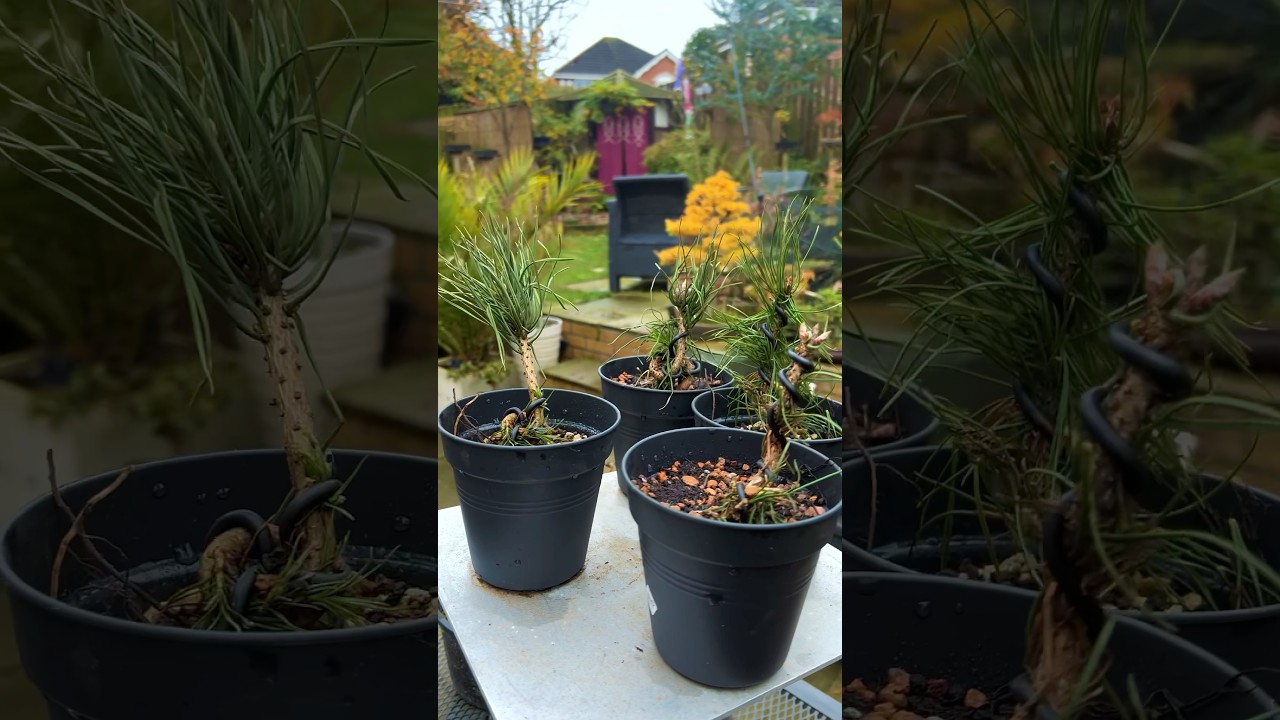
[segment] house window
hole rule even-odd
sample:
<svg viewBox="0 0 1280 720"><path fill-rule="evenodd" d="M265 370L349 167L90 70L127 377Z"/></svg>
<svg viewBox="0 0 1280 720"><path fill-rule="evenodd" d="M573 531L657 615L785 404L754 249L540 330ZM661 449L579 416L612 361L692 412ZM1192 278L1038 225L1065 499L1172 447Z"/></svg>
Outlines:
<svg viewBox="0 0 1280 720"><path fill-rule="evenodd" d="M675 77L673 73L663 72L656 75L653 80L654 85L661 88L669 88L675 83Z"/></svg>
<svg viewBox="0 0 1280 720"><path fill-rule="evenodd" d="M656 102L654 105L654 127L658 129L670 128L670 117L667 105L663 102Z"/></svg>

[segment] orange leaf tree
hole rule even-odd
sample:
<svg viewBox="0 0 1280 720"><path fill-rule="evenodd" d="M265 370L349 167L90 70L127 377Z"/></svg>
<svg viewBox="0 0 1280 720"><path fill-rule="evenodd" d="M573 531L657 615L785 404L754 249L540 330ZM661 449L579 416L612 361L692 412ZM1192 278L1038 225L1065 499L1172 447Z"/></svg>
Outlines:
<svg viewBox="0 0 1280 720"><path fill-rule="evenodd" d="M503 43L496 41L478 20L483 6L476 0L464 0L457 3L438 3L440 34L438 73L442 89L461 102L478 107L493 107L516 103L532 106L545 97L550 83L539 75L533 62L539 57L540 37L537 32L527 39L519 29L504 28Z"/></svg>

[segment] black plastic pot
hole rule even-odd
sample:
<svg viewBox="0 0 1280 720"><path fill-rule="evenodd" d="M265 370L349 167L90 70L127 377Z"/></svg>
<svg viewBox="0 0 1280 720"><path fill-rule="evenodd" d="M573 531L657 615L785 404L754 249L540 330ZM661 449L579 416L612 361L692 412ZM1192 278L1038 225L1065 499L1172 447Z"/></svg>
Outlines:
<svg viewBox="0 0 1280 720"><path fill-rule="evenodd" d="M752 410L745 407L740 388L732 386L706 391L696 397L691 406L695 419L695 427L721 427L739 429L739 425L752 423L757 419ZM842 462L841 453L842 437L819 440L803 440L799 442L818 451L838 464ZM842 408L839 402L831 400L825 400L829 416L838 424L842 417Z"/></svg>
<svg viewBox="0 0 1280 720"><path fill-rule="evenodd" d="M470 150L471 146L467 144L446 144L442 146L442 150L448 155L456 155L464 153Z"/></svg>
<svg viewBox="0 0 1280 720"><path fill-rule="evenodd" d="M845 684L858 677L875 683L892 667L931 678L940 678L993 693L1024 672L1027 624L1033 609L1034 595L1000 586L945 578L895 574L846 572L843 576L846 650L842 670ZM1182 706L1209 697L1196 707L1184 707L1183 720L1242 720L1280 716L1276 702L1229 664L1192 644L1139 621L1118 617L1109 647L1111 662L1108 679L1123 693L1130 677L1137 683L1139 698L1164 690Z"/></svg>
<svg viewBox="0 0 1280 720"><path fill-rule="evenodd" d="M1256 327L1235 328L1233 332L1237 339L1244 345L1249 368L1255 372L1280 372L1280 323L1268 322ZM1226 365L1227 354L1220 352L1212 356L1222 364Z"/></svg>
<svg viewBox="0 0 1280 720"><path fill-rule="evenodd" d="M475 707L488 711L487 704L458 642L452 626L442 609L439 619L451 683L456 693L466 702Z"/></svg>
<svg viewBox="0 0 1280 720"><path fill-rule="evenodd" d="M491 160L495 158L499 155L499 151L494 149L479 149L472 151L472 155L475 160L484 161Z"/></svg>
<svg viewBox="0 0 1280 720"><path fill-rule="evenodd" d="M966 556L980 564L991 561L986 538L968 510L974 506L963 495L938 492L926 499L927 484L913 481L915 477L936 478L955 471L965 460L944 448L927 447L873 455L877 468L874 506L869 466L863 458L844 465L846 490L851 499L851 512L844 529L844 569L934 574L942 568L944 530L939 522L922 527L923 520L941 517L952 502L950 540L946 548L954 561ZM1247 672L1280 667L1275 648L1280 646L1280 604L1239 610L1153 613L1153 619L1173 626L1178 634ZM1280 568L1280 498L1254 489L1236 485L1221 487L1222 479L1205 476L1202 492L1209 495L1208 506L1216 517L1238 519L1249 543L1273 567ZM1251 677L1266 691L1280 697L1280 672L1258 672ZM1017 547L999 525L993 526L997 551L1012 551ZM868 551L867 534L873 508L875 513L874 538ZM1203 528L1203 520L1188 516L1186 523ZM1031 591L1014 589L1029 596Z"/></svg>
<svg viewBox="0 0 1280 720"><path fill-rule="evenodd" d="M618 479L627 494L630 510L638 526L654 642L664 661L677 672L694 681L716 687L743 688L764 681L781 667L789 650L820 551L830 538L842 509L840 469L822 454L801 445L791 447L792 457L818 477L828 476L816 485L827 501L828 510L820 516L793 523L765 526L723 522L697 517L666 507L641 492L631 480L639 474L653 472L677 460L703 460L720 458L754 464L760 457L761 434L720 428L689 428L661 433L636 443L622 460Z"/></svg>
<svg viewBox="0 0 1280 720"><path fill-rule="evenodd" d="M886 413L896 412L898 421L902 427L901 437L894 441L867 448L877 454L903 448L922 446L932 441L939 428L939 422L927 407L918 392L909 391L900 395L892 405L886 409ZM895 393L886 387L885 380L846 361L842 366L843 405L846 410L856 413L864 403L874 412L881 409L886 401ZM856 456L850 453L850 459Z"/></svg>
<svg viewBox="0 0 1280 720"><path fill-rule="evenodd" d="M102 590L76 592L92 580L82 563L69 559L64 565L63 584L77 604L47 596L53 559L69 523L48 495L23 509L4 530L0 558L0 580L10 588L17 644L26 674L48 699L52 720L137 720L142 718L307 720L405 716L423 712L434 702L435 692L423 679L434 673L432 657L438 629L435 618L351 629L299 632L202 631L145 624L84 609L102 605L114 593ZM276 512L288 487L286 462L281 451L262 450L187 457L142 465L87 518L87 527L104 554L134 581L152 587L152 595L162 595L195 578L195 559L215 518L231 510L250 509L265 517ZM346 478L365 460L348 490L345 507L357 521L338 520L339 534L350 533L351 561L385 558L381 570L423 587L436 585L434 498L437 476L435 460L377 453L335 451L335 477ZM74 510L117 477L114 472L67 485L61 492Z"/></svg>
<svg viewBox="0 0 1280 720"><path fill-rule="evenodd" d="M623 372L638 374L648 368L648 358L641 356L630 356L607 361L598 370L601 380L602 396L617 407L623 416L615 443L615 459L620 458L638 441L668 430L694 427L696 422L692 409L693 400L705 390L669 391L635 387L618 382L613 379ZM732 378L728 372L706 362L701 362L701 371L721 379L723 388L732 384Z"/></svg>
<svg viewBox="0 0 1280 720"><path fill-rule="evenodd" d="M617 408L599 397L569 390L546 390L549 420L590 434L586 439L551 446L525 447L490 445L454 433L460 406L468 407L467 416L492 431L508 408L526 406L529 397L523 388L486 392L448 405L439 415L439 430L445 458L453 468L473 568L481 579L496 587L517 591L543 590L566 582L583 568L606 457L610 454L620 418Z"/></svg>

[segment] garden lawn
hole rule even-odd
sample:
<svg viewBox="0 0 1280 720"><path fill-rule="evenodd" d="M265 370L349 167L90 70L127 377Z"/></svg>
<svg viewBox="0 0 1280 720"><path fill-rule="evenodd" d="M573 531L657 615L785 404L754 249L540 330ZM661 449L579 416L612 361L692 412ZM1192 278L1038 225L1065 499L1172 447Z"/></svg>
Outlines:
<svg viewBox="0 0 1280 720"><path fill-rule="evenodd" d="M555 291L569 303L580 304L610 296L607 286L608 260L608 246L607 235L602 229L566 229L558 255L567 261L557 266L558 271L552 284ZM602 289L576 289L569 287L592 281L600 281ZM549 311L555 315L559 309L553 302ZM553 244L549 249L556 252Z"/></svg>

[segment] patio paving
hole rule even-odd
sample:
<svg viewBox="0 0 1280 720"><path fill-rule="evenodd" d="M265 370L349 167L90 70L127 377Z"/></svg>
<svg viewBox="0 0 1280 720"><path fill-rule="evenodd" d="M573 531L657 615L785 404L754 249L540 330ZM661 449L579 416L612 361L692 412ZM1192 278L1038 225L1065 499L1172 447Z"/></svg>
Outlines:
<svg viewBox="0 0 1280 720"><path fill-rule="evenodd" d="M609 285L607 277L568 284L566 289L589 292L609 292ZM650 286L650 281L638 278L625 278L620 281L621 292L642 292L647 294Z"/></svg>

